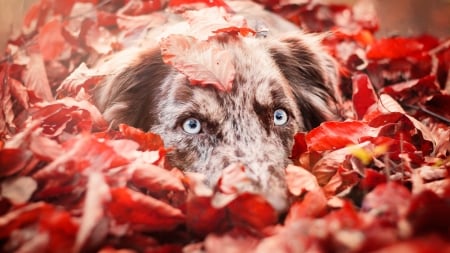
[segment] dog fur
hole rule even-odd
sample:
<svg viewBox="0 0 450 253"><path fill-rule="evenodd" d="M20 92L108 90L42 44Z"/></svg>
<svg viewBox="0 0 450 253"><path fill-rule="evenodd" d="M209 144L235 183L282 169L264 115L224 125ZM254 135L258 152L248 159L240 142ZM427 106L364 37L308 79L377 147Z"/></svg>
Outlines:
<svg viewBox="0 0 450 253"><path fill-rule="evenodd" d="M222 91L212 86L203 87L191 85L187 77L172 66L164 63L158 45L134 50L134 56L127 63L117 64L116 72L95 91L95 101L105 117L114 126L124 123L161 135L167 147L175 148L166 156L172 165L193 172L205 173L209 185L215 185L224 168L237 163L245 167L246 174L252 181L246 190L264 194L272 205L278 210L284 210L287 205L287 194L284 169L291 162L289 158L293 144L293 137L297 132L310 130L324 121L336 119L338 115L334 88L338 81L337 65L321 45L319 36L304 33L299 30L284 34L278 30L272 32L269 26L269 35L249 37L241 36L213 41L212 45L228 52L233 56L236 73L231 91ZM189 134L183 130L183 122L190 118L198 119L201 123L201 132L197 134ZM274 111L281 108L287 112L288 120L284 125L274 125ZM268 17L282 23L281 18L265 12L263 17Z"/></svg>

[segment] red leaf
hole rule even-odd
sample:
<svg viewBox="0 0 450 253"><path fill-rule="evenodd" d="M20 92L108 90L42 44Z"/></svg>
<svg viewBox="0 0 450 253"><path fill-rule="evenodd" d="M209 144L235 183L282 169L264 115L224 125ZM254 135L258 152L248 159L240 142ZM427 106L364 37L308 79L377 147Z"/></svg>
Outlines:
<svg viewBox="0 0 450 253"><path fill-rule="evenodd" d="M58 19L54 19L47 23L40 29L38 37L38 41L40 49L42 56L45 61L49 61L60 58L64 52L69 52L69 46L62 34L63 24Z"/></svg>
<svg viewBox="0 0 450 253"><path fill-rule="evenodd" d="M318 189L314 191L307 192L302 201L295 202L291 207L288 214L286 218L285 224L291 224L300 219L307 218L315 218L320 217L326 214L327 208L327 199L321 189Z"/></svg>
<svg viewBox="0 0 450 253"><path fill-rule="evenodd" d="M23 79L24 83L28 90L30 90L40 99L47 101L54 101L50 85L46 73L44 61L41 55L34 53L30 53L30 60L23 74Z"/></svg>
<svg viewBox="0 0 450 253"><path fill-rule="evenodd" d="M30 104L30 100L27 89L25 88L21 82L13 78L10 78L10 83L9 81L10 87L10 89L11 93L19 104L25 109L28 109Z"/></svg>
<svg viewBox="0 0 450 253"><path fill-rule="evenodd" d="M419 235L438 232L444 236L448 236L448 229L450 226L450 221L448 218L448 213L450 213L450 203L447 198L440 197L431 191L426 190L413 197L408 207L407 214L407 218L411 224L414 230L414 234Z"/></svg>
<svg viewBox="0 0 450 253"><path fill-rule="evenodd" d="M233 56L228 51L221 49L216 45L210 42L204 41L199 41L192 37L179 35L171 35L162 40L160 46L164 62L174 67L187 76L192 85L197 85L204 86L211 85L219 90L226 91L230 91L232 87L235 74L235 69L233 63Z"/></svg>
<svg viewBox="0 0 450 253"><path fill-rule="evenodd" d="M8 213L0 218L0 238L8 238L11 234L14 231L30 224L36 223L41 217L45 217L44 213L45 214L53 211L54 207L45 203L42 202L38 203L34 203L26 205Z"/></svg>
<svg viewBox="0 0 450 253"><path fill-rule="evenodd" d="M310 131L306 136L306 141L310 150L315 151L321 151L334 150L345 147L349 145L356 144L360 142L363 137L370 136L374 137L378 135L378 129L371 127L364 123L357 121L349 121L345 122L324 122L318 127Z"/></svg>
<svg viewBox="0 0 450 253"><path fill-rule="evenodd" d="M450 246L447 240L436 235L429 235L423 237L402 241L388 246L383 248L376 251L378 253L404 252L413 253L421 253L446 252L450 252Z"/></svg>
<svg viewBox="0 0 450 253"><path fill-rule="evenodd" d="M169 231L173 229L184 222L185 217L181 211L165 203L151 197L138 192L133 191L127 188L117 188L111 190L112 200L107 206L107 210L112 219L114 219L117 224L130 224L134 229L142 231Z"/></svg>
<svg viewBox="0 0 450 253"><path fill-rule="evenodd" d="M243 189L245 192L247 188L251 185L252 181L247 175L245 171L247 169L243 165L235 163L228 166L223 170L222 175L219 180L216 186L220 192L224 193L227 195L231 195L240 193ZM218 205L221 206L223 205Z"/></svg>
<svg viewBox="0 0 450 253"><path fill-rule="evenodd" d="M27 150L15 149L2 149L0 152L0 178L13 175L17 173L23 169L28 163L32 157L32 152Z"/></svg>
<svg viewBox="0 0 450 253"><path fill-rule="evenodd" d="M55 253L67 250L73 248L74 242L75 237L78 230L78 225L77 221L73 218L69 212L59 210L55 210L51 215L45 215L40 224L41 230L37 233L41 234L44 232L48 233L48 252L55 252Z"/></svg>
<svg viewBox="0 0 450 253"><path fill-rule="evenodd" d="M353 170L346 169L341 165L337 169L335 174L330 178L326 185L322 188L323 190L327 196L334 196L347 190L358 184L360 182L360 178L357 169L353 168Z"/></svg>
<svg viewBox="0 0 450 253"><path fill-rule="evenodd" d="M78 101L67 96L66 98L57 100L50 103L37 103L34 107L36 110L32 114L33 119L38 119L42 121L41 125L44 129L44 133L51 136L57 136L63 131L78 133L88 131L93 128L102 129L106 129L108 124L96 107L87 101Z"/></svg>
<svg viewBox="0 0 450 253"><path fill-rule="evenodd" d="M231 8L222 0L169 0L169 2L168 6L176 11L181 12L187 9L200 9L205 7L222 7L229 12L233 12Z"/></svg>
<svg viewBox="0 0 450 253"><path fill-rule="evenodd" d="M357 119L362 119L367 112L377 104L378 99L376 94L370 81L368 76L364 74L360 74L353 76L352 80L353 86L353 96L352 98L353 106Z"/></svg>
<svg viewBox="0 0 450 253"><path fill-rule="evenodd" d="M104 78L104 76L99 75L93 70L88 68L84 62L83 62L68 76L62 82L60 86L57 90L58 93L63 93L66 95L76 96L81 89L90 90Z"/></svg>
<svg viewBox="0 0 450 253"><path fill-rule="evenodd" d="M295 161L298 160L303 153L307 152L307 144L305 139L306 135L305 133L297 133L294 137L294 144L292 149L290 158Z"/></svg>
<svg viewBox="0 0 450 253"><path fill-rule="evenodd" d="M13 251L30 250L39 249L46 252L59 252L73 248L75 235L78 229L77 225L68 212L55 209L53 206L43 203L35 203L23 207L9 213L0 219L0 238L12 240L8 244L14 247ZM30 238L30 233L35 235Z"/></svg>
<svg viewBox="0 0 450 253"><path fill-rule="evenodd" d="M362 205L363 210L370 213L375 216L379 219L384 221L390 224L396 224L398 221L406 216L409 206L411 202L411 193L403 186L397 183L393 182L389 182L386 184L382 184L378 185L375 189L365 196Z"/></svg>
<svg viewBox="0 0 450 253"><path fill-rule="evenodd" d="M320 187L317 181L316 177L307 170L303 168L291 165L286 168L286 180L289 192L295 196L300 196L303 192L308 191L308 192L315 191L319 191Z"/></svg>
<svg viewBox="0 0 450 253"><path fill-rule="evenodd" d="M114 43L115 43L115 39L113 35L109 31L103 27L97 25L97 23L90 19L85 19L82 24L80 35L80 40L84 41L84 45L93 50L98 54L105 55L112 52Z"/></svg>
<svg viewBox="0 0 450 253"><path fill-rule="evenodd" d="M257 33L247 26L247 21L244 17L237 15L233 15L222 8L207 8L194 11L189 11L183 14L190 26L190 30L189 33L197 39L202 41L205 40L209 40L213 39L219 35L224 33L230 36L234 36L241 35L243 36L256 34Z"/></svg>
<svg viewBox="0 0 450 253"><path fill-rule="evenodd" d="M380 115L381 116L376 117L369 122L369 125L373 127L378 127L380 136L384 136L393 138L398 140L402 142L405 141L415 145L415 147L423 152L423 154L428 155L433 150L435 142L434 138L431 134L430 130L424 125L418 121L414 118L404 113L396 112L392 112L392 113Z"/></svg>
<svg viewBox="0 0 450 253"><path fill-rule="evenodd" d="M90 135L86 134L82 134L72 139L71 139L63 144L63 154L36 173L34 177L42 180L51 178L59 173L72 173L76 174L84 172L88 170L100 171L124 165L129 163L129 160L121 156L114 147L113 145L97 139ZM121 143L123 153L130 152L126 149L132 149L133 147L124 146L125 142L121 141L116 141ZM70 164L75 162L76 167L76 171L69 171Z"/></svg>
<svg viewBox="0 0 450 253"><path fill-rule="evenodd" d="M113 13L108 12L100 10L98 10L97 13L97 21L99 26L107 27L110 26L117 26L117 15L116 15Z"/></svg>
<svg viewBox="0 0 450 253"><path fill-rule="evenodd" d="M164 144L163 141L159 135L149 132L145 132L139 129L124 124L120 124L119 127L120 132L127 138L128 138L135 141L139 144L139 150L146 151L158 150L164 148Z"/></svg>
<svg viewBox="0 0 450 253"><path fill-rule="evenodd" d="M374 59L376 60L386 58L391 59L395 59L408 57L421 52L424 50L424 45L417 40L412 38L405 38L397 37L395 38L389 38L381 39L377 41L370 45L366 56L370 59Z"/></svg>
<svg viewBox="0 0 450 253"><path fill-rule="evenodd" d="M388 94L396 100L402 101L411 105L415 105L426 97L439 93L440 89L435 77L429 75L419 79L411 80L405 82L399 83L385 87L380 92Z"/></svg>
<svg viewBox="0 0 450 253"><path fill-rule="evenodd" d="M364 170L365 174L363 180L361 180L361 187L365 189L370 190L381 184L383 184L387 182L387 175L382 174L372 169L366 169Z"/></svg>
<svg viewBox="0 0 450 253"><path fill-rule="evenodd" d="M148 14L154 11L160 10L162 6L160 0L131 0L126 3L122 8L118 10L118 13L125 15L136 16L146 14Z"/></svg>
<svg viewBox="0 0 450 253"><path fill-rule="evenodd" d="M335 231L346 229L353 229L357 230L362 228L365 223L363 217L357 212L352 204L349 200L345 200L342 208L336 211L332 212L325 217L326 222L333 225L332 229Z"/></svg>
<svg viewBox="0 0 450 253"><path fill-rule="evenodd" d="M450 110L447 109L450 108L450 95L448 94L436 94L427 100L424 105L426 109L438 115L443 118L447 118L446 119L448 123L450 120Z"/></svg>
<svg viewBox="0 0 450 253"><path fill-rule="evenodd" d="M135 184L136 186L144 188L150 192L173 191L183 191L185 190L184 186L179 178L178 178L170 172L162 168L155 165L142 165L142 167L136 167L131 178L131 182Z"/></svg>
<svg viewBox="0 0 450 253"><path fill-rule="evenodd" d="M11 78L9 77L10 73L10 65L6 63L0 64L0 81L2 89L0 89L0 104L1 108L0 113L0 137L5 138L3 137L9 135L12 130L16 127L14 121L15 115L13 109L13 99L11 96L11 91L10 87L11 83Z"/></svg>
<svg viewBox="0 0 450 253"><path fill-rule="evenodd" d="M231 202L227 207L228 212L230 213L233 224L250 228L260 230L268 226L273 225L277 222L277 214L275 210L272 206L263 196L250 193L243 193Z"/></svg>
<svg viewBox="0 0 450 253"><path fill-rule="evenodd" d="M79 231L77 235L75 247L75 252L78 252L87 246L88 239L93 245L99 245L106 237L109 231L105 228L102 229L102 221L105 217L106 209L105 211L105 206L111 199L110 191L109 187L106 183L103 175L97 171L88 174L88 182L86 188L87 193L86 194L83 210L83 214L81 218Z"/></svg>
<svg viewBox="0 0 450 253"><path fill-rule="evenodd" d="M208 234L212 232L223 232L230 228L229 220L227 220L227 215L226 210L222 208L218 209L212 206L211 202L212 200L211 196L190 196L186 204L186 224L189 230L191 231L196 235L203 236Z"/></svg>
<svg viewBox="0 0 450 253"><path fill-rule="evenodd" d="M238 230L234 230L230 232L223 235L219 235L213 234L208 235L204 242L204 247L206 251L210 253L233 252L253 252L258 243L258 239L242 231Z"/></svg>

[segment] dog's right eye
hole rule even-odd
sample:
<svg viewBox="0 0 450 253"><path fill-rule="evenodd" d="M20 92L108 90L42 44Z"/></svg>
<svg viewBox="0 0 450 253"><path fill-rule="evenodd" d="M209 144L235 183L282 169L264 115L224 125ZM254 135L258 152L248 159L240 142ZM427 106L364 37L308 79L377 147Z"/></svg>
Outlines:
<svg viewBox="0 0 450 253"><path fill-rule="evenodd" d="M200 133L201 129L201 123L198 119L194 118L189 118L184 121L182 126L184 131L189 134L196 134Z"/></svg>

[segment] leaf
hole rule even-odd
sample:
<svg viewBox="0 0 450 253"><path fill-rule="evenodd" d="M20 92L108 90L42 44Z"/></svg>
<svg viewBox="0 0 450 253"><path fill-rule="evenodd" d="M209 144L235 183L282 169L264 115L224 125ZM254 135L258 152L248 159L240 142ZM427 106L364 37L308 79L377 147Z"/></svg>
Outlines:
<svg viewBox="0 0 450 253"><path fill-rule="evenodd" d="M96 170L88 175L88 181L86 189L87 190L83 210L83 215L81 218L79 230L76 237L75 248L75 253L86 247L86 243L90 240L94 245L97 245L106 238L108 231L106 228L101 229L101 222L105 217L106 212L105 207L110 200L111 202L110 188L106 183L103 175ZM94 237L97 242L92 242Z"/></svg>
<svg viewBox="0 0 450 253"><path fill-rule="evenodd" d="M398 37L396 38L386 38L376 41L370 45L367 52L367 56L369 59L373 59L377 60L385 58L391 59L395 59L407 57L420 53L424 49L424 45L417 40L413 38L404 38Z"/></svg>
<svg viewBox="0 0 450 253"><path fill-rule="evenodd" d="M146 151L158 150L164 148L164 143L160 136L156 134L149 132L145 132L141 130L125 124L120 124L119 127L119 131L126 137L137 142L139 145L139 150Z"/></svg>
<svg viewBox="0 0 450 253"><path fill-rule="evenodd" d="M361 182L361 186L362 188L370 190L381 184L383 184L387 182L387 175L382 174L372 169L365 169L365 174L363 179Z"/></svg>
<svg viewBox="0 0 450 253"><path fill-rule="evenodd" d="M257 194L247 193L243 193L233 200L227 207L227 209L231 216L232 223L238 226L244 226L250 229L255 229L260 230L266 227L273 225L277 222L277 214L275 210L269 202L262 196Z"/></svg>
<svg viewBox="0 0 450 253"><path fill-rule="evenodd" d="M427 235L423 237L415 238L411 238L411 239L392 244L377 251L377 252L381 253L398 252L421 253L426 252L450 252L450 247L445 239L437 235Z"/></svg>
<svg viewBox="0 0 450 253"><path fill-rule="evenodd" d="M4 177L11 176L21 171L28 163L32 158L32 152L16 148L6 148L0 150L0 177Z"/></svg>
<svg viewBox="0 0 450 253"><path fill-rule="evenodd" d="M310 172L303 168L291 165L286 168L286 181L288 186L289 192L295 196L299 196L306 191L306 192L317 191L321 188L320 187L315 176Z"/></svg>
<svg viewBox="0 0 450 253"><path fill-rule="evenodd" d="M44 129L44 134L56 136L63 131L75 133L86 131L88 131L93 128L104 129L109 125L96 107L86 100L80 101L67 97L53 102L47 103L49 102L36 103L32 109L36 109L32 114L33 119L38 119L42 121L42 125Z"/></svg>
<svg viewBox="0 0 450 253"><path fill-rule="evenodd" d="M189 24L190 26L189 34L197 39L202 41L207 40L212 40L217 36L225 34L229 36L235 36L240 35L244 36L257 34L257 33L247 26L247 22L244 17L237 15L233 15L225 10L224 8L213 7L192 11L186 11L183 15Z"/></svg>
<svg viewBox="0 0 450 253"><path fill-rule="evenodd" d="M90 90L104 78L104 76L96 74L96 71L88 68L84 62L83 62L68 76L64 79L59 87L58 86L57 93L62 94L68 95L75 96L81 89Z"/></svg>
<svg viewBox="0 0 450 253"><path fill-rule="evenodd" d="M52 101L54 100L49 82L46 73L44 61L41 55L34 53L30 53L30 60L23 74L23 80L25 85L27 89L32 91L39 99L46 101Z"/></svg>
<svg viewBox="0 0 450 253"><path fill-rule="evenodd" d="M316 218L326 214L327 208L327 200L322 190L317 188L316 190L307 192L302 200L294 203L291 207L285 222L287 224L291 224L300 219L311 218Z"/></svg>
<svg viewBox="0 0 450 253"><path fill-rule="evenodd" d="M136 16L150 13L154 11L160 10L162 6L160 0L144 1L140 1L132 0L130 1L129 1L120 9L117 12L124 15Z"/></svg>
<svg viewBox="0 0 450 253"><path fill-rule="evenodd" d="M222 7L228 11L229 12L233 12L231 8L227 5L225 1L221 0L170 0L168 6L173 9L174 9L175 12L182 12L188 9L201 9L205 7L212 7L216 6L218 7Z"/></svg>
<svg viewBox="0 0 450 253"><path fill-rule="evenodd" d="M223 170L222 175L219 179L216 187L217 187L219 191L228 195L233 195L238 194L244 191L245 192L249 185L251 185L252 181L245 172L246 168L241 164L234 163L228 166ZM223 205L215 205L217 208Z"/></svg>
<svg viewBox="0 0 450 253"><path fill-rule="evenodd" d="M82 26L80 34L80 38L88 48L94 50L97 54L106 55L113 51L113 46L115 42L115 38L108 30L103 27L97 25L97 23L90 19L85 19L82 24Z"/></svg>
<svg viewBox="0 0 450 253"><path fill-rule="evenodd" d="M18 205L26 203L30 199L32 194L34 193L37 188L37 184L36 181L29 177L18 177L14 178L4 181L1 185L1 196L9 199L13 203Z"/></svg>
<svg viewBox="0 0 450 253"><path fill-rule="evenodd" d="M57 209L51 205L41 202L27 205L17 209L0 218L0 238L16 239L15 243L11 245L18 251L23 250L29 250L42 249L48 252L59 252L73 248L75 235L78 228L76 221L72 218L68 212ZM12 237L13 231L16 236ZM30 233L35 236L29 237Z"/></svg>
<svg viewBox="0 0 450 253"><path fill-rule="evenodd" d="M408 189L401 185L395 182L390 182L378 185L375 189L365 196L362 205L362 209L372 215L377 217L377 218L389 223L396 224L400 219L405 218L407 214L408 208L411 202L411 194Z"/></svg>
<svg viewBox="0 0 450 253"><path fill-rule="evenodd" d="M379 130L368 125L362 122L356 121L347 121L345 122L324 122L318 127L310 131L306 136L306 141L310 150L319 152L321 151L334 150L345 147L349 145L356 144L360 143L363 137L373 137L377 136Z"/></svg>
<svg viewBox="0 0 450 253"><path fill-rule="evenodd" d="M353 96L352 98L353 106L357 119L362 119L367 112L376 105L378 99L371 83L368 76L364 74L359 74L352 77L353 89Z"/></svg>
<svg viewBox="0 0 450 253"><path fill-rule="evenodd" d="M127 188L116 188L111 190L111 200L107 205L107 210L110 217L118 224L128 224L138 231L145 231L149 232L154 231L170 231L184 222L185 218L184 214L179 210L165 203L151 197L138 192L133 191Z"/></svg>
<svg viewBox="0 0 450 253"><path fill-rule="evenodd" d="M31 150L35 156L44 161L50 161L54 160L63 155L63 147L56 141L52 139L42 135L42 129L33 131L31 138L29 146L29 150Z"/></svg>
<svg viewBox="0 0 450 253"><path fill-rule="evenodd" d="M13 95L15 99L24 109L28 109L30 105L30 100L27 89L25 88L21 82L13 78L10 78L10 91L12 95Z"/></svg>
<svg viewBox="0 0 450 253"><path fill-rule="evenodd" d="M406 217L410 223L414 231L414 234L418 235L430 233L439 233L444 236L448 236L448 228L450 225L450 221L446 218L450 209L450 204L447 200L449 199L440 197L433 192L428 190L425 190L414 196L410 200L410 205L404 206L402 208L407 208L406 213Z"/></svg>
<svg viewBox="0 0 450 253"><path fill-rule="evenodd" d="M292 148L290 159L291 159L295 161L299 159L301 155L307 152L307 144L305 139L306 135L306 133L297 133L294 137L294 144Z"/></svg>
<svg viewBox="0 0 450 253"><path fill-rule="evenodd" d="M234 230L230 232L222 235L212 234L208 235L204 242L204 246L207 252L213 253L228 252L252 252L258 243L258 238L252 237L254 236L249 235L243 231L238 230ZM220 245L220 247L217 246Z"/></svg>
<svg viewBox="0 0 450 253"><path fill-rule="evenodd" d="M50 61L62 57L64 52L68 52L70 48L69 45L65 39L62 34L63 25L61 21L55 18L48 22L40 28L38 36L38 41L40 50L43 60Z"/></svg>
<svg viewBox="0 0 450 253"><path fill-rule="evenodd" d="M160 46L164 62L176 68L177 70L186 75L192 85L197 85L204 86L211 85L222 91L230 91L232 87L235 75L235 70L233 62L234 58L228 51L221 49L215 44L211 42L199 41L192 37L179 35L171 35L161 40Z"/></svg>
<svg viewBox="0 0 450 253"><path fill-rule="evenodd" d="M436 76L429 75L418 79L411 80L384 87L380 92L389 95L396 100L411 105L415 105L422 100L427 97L439 93L440 89L435 77Z"/></svg>
<svg viewBox="0 0 450 253"><path fill-rule="evenodd" d="M11 83L9 75L10 68L9 64L0 64L0 81L2 89L0 89L0 103L1 107L0 114L0 136L4 136L9 135L9 132L16 127L14 121L15 116L13 110L13 106L11 94L11 89L10 87Z"/></svg>
<svg viewBox="0 0 450 253"><path fill-rule="evenodd" d="M84 173L89 173L90 171L105 170L119 166L124 165L129 163L129 160L121 156L117 152L112 145L99 140L88 134L82 134L74 138L69 140L63 144L63 154L40 170L34 175L34 177L42 180L51 178L52 176L57 175L59 170L60 171L67 174L71 173L75 174ZM69 170L73 168L69 165L75 162L78 166L75 167L75 171ZM125 148L129 148L124 146L124 151L127 152Z"/></svg>
<svg viewBox="0 0 450 253"><path fill-rule="evenodd" d="M131 178L131 182L138 187L143 188L151 192L172 191L183 191L185 190L184 186L179 178L178 178L170 172L162 168L155 165L141 165L135 164L133 169L133 173Z"/></svg>
<svg viewBox="0 0 450 253"><path fill-rule="evenodd" d="M225 209L221 208L217 208L213 207L211 203L212 199L211 196L206 196L190 195L186 203L186 225L191 232L195 235L200 236L204 236L210 233L215 232L223 232L230 228L229 220L227 218L227 214Z"/></svg>
<svg viewBox="0 0 450 253"><path fill-rule="evenodd" d="M439 119L445 118L447 123L450 122L450 112L445 108L450 108L450 95L448 94L437 94L426 100L424 105L426 109L438 115L439 115Z"/></svg>

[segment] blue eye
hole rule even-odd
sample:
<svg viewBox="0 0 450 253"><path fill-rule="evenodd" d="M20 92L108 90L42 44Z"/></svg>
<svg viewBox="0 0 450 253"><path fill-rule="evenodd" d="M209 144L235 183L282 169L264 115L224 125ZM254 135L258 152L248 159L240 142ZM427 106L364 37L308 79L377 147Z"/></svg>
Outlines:
<svg viewBox="0 0 450 253"><path fill-rule="evenodd" d="M200 133L201 129L201 123L198 119L194 118L189 118L184 121L182 126L184 131L189 134L196 134Z"/></svg>
<svg viewBox="0 0 450 253"><path fill-rule="evenodd" d="M276 126L280 126L285 125L288 121L288 115L286 111L282 109L278 109L274 111L274 123Z"/></svg>

